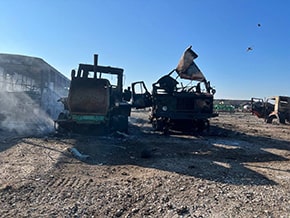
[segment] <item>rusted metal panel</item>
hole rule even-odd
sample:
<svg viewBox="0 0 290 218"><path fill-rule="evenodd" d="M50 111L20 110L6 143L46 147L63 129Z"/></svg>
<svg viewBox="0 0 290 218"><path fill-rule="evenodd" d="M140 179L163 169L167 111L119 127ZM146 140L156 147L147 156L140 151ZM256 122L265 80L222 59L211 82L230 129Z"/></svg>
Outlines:
<svg viewBox="0 0 290 218"><path fill-rule="evenodd" d="M109 90L110 85L109 81L105 79L81 78L73 78L71 82L70 93L69 91L68 102L69 109L72 114L91 114L106 115L108 112L110 104L110 88Z"/></svg>
<svg viewBox="0 0 290 218"><path fill-rule="evenodd" d="M204 75L203 74L196 64L194 63L194 59L198 57L198 55L190 48L193 46L191 46L187 48L181 57L176 69L177 72L181 78L199 81L204 81L205 79Z"/></svg>

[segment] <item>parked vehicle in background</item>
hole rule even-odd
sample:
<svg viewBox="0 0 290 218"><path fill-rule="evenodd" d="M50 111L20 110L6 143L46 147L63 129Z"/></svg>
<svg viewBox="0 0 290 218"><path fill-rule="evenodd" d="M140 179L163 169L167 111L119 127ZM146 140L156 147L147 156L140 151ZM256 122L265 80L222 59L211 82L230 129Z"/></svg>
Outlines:
<svg viewBox="0 0 290 218"><path fill-rule="evenodd" d="M290 97L286 96L275 96L273 97L268 98L264 101L263 99L259 98L252 98L251 101L252 108L251 109L252 113L256 115L256 116L260 118L264 118L267 123L272 123L273 120L277 119L278 123L285 124L286 122L290 122Z"/></svg>

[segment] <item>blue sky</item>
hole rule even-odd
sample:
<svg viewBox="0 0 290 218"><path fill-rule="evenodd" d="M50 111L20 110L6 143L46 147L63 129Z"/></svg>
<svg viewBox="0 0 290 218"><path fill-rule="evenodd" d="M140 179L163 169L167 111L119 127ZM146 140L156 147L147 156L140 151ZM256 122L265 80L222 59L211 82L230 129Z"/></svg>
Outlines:
<svg viewBox="0 0 290 218"><path fill-rule="evenodd" d="M274 95L290 95L290 1L286 0L176 0L70 0L0 0L0 53L9 53L40 57L69 78L71 69L76 68L79 63L93 63L93 54L99 54L99 65L124 68L126 86L135 81L144 80L150 90L151 84L177 66L180 57L185 49L190 45L199 56L195 61L201 70L217 91L215 98L248 99L252 97L266 97ZM253 47L251 51L246 51L248 47Z"/></svg>

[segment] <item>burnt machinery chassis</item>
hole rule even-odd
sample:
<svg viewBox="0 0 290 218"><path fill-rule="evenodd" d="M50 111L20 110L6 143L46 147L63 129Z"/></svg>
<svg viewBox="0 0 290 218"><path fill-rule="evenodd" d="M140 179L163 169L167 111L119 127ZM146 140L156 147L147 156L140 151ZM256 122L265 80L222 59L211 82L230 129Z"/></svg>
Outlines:
<svg viewBox="0 0 290 218"><path fill-rule="evenodd" d="M209 132L210 124L208 119L181 119L171 118L163 116L152 118L151 117L151 121L153 129L153 130L157 131L161 131L165 134L169 134L169 130L174 130L191 133L202 133L205 129L208 133Z"/></svg>
<svg viewBox="0 0 290 218"><path fill-rule="evenodd" d="M68 97L63 98L59 100L64 104L64 111L58 115L55 126L58 132L74 132L83 134L100 133L108 133L113 131L128 132L128 118L131 112L131 105L127 102L131 99L124 98L123 87L123 69L119 68L102 66L98 65L98 55L94 54L94 64L79 64L78 70L72 70L71 75L71 80ZM109 78L113 80L108 81Z"/></svg>
<svg viewBox="0 0 290 218"><path fill-rule="evenodd" d="M83 119L84 120L75 121L77 120L71 118L69 114L61 113L58 118L57 122L55 122L55 129L56 129L58 133L77 133L87 135L85 134L92 135L90 134L97 135L102 135L110 133L116 131L118 131L126 133L128 132L128 115L117 115L111 116L110 118L100 119L96 119L95 115L94 117L94 121L90 121Z"/></svg>
<svg viewBox="0 0 290 218"><path fill-rule="evenodd" d="M209 118L218 116L218 114L212 112L211 107L212 99L212 95L204 93L184 93L175 93L171 95L155 94L152 99L153 103L152 111L150 115L150 121L154 130L157 131L161 131L165 134L169 134L170 130L186 132L191 133L201 133L205 131L209 132L210 125ZM202 109L200 104L205 105Z"/></svg>
<svg viewBox="0 0 290 218"><path fill-rule="evenodd" d="M151 113L149 118L152 124L154 130L162 131L167 134L171 130L179 130L183 132L202 132L205 130L209 131L209 118L218 116L218 114L213 112L213 96L215 93L215 89L210 86L210 81L207 81L203 74L193 60L199 56L192 50L190 45L186 50L181 57L177 67L167 74L163 76L156 82L152 84L152 91L150 94L143 81L132 83L132 105L137 109L149 107L151 108ZM173 77L174 72L178 75Z"/></svg>

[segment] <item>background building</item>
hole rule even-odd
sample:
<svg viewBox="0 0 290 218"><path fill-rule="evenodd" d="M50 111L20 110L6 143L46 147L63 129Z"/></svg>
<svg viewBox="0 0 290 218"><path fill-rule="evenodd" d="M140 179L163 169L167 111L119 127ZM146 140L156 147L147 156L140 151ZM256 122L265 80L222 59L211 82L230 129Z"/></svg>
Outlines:
<svg viewBox="0 0 290 218"><path fill-rule="evenodd" d="M58 114L63 110L63 104L57 101L62 97L67 96L70 83L70 80L63 75L43 60L39 58L19 55L5 54L0 54L0 115L1 129L6 128L18 131L20 126L27 130L31 128L35 128L35 124L37 124L37 130L51 125L53 120L57 118Z"/></svg>

